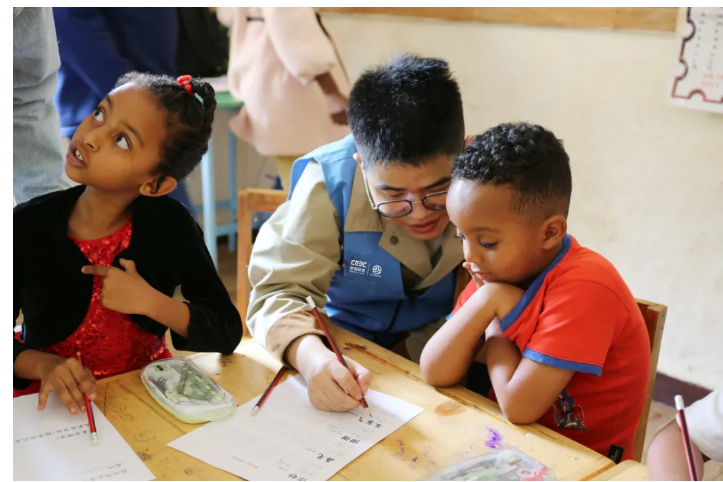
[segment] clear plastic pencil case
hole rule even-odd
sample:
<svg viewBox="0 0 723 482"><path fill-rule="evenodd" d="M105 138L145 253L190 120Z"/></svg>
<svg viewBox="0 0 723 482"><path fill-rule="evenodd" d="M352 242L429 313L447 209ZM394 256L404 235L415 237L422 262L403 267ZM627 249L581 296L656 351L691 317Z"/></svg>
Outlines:
<svg viewBox="0 0 723 482"><path fill-rule="evenodd" d="M218 420L226 417L235 412L238 404L232 396L212 380L189 359L184 357L156 361L149 364L141 371L141 378L146 388L158 404L181 421L193 424Z"/></svg>
<svg viewBox="0 0 723 482"><path fill-rule="evenodd" d="M437 472L426 480L437 481L549 481L553 479L551 471L546 467L530 457L512 448L504 448L452 465Z"/></svg>

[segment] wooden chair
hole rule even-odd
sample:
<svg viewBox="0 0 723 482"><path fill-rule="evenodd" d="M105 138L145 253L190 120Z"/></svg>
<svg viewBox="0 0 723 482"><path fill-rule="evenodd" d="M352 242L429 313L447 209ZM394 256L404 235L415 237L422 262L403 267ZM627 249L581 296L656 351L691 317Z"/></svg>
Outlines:
<svg viewBox="0 0 723 482"><path fill-rule="evenodd" d="M253 212L273 212L286 201L288 193L280 190L256 189L247 189L238 192L238 243L237 266L237 307L240 313L244 330L244 338L249 334L246 325L246 319L251 289L251 285L248 275L248 266L253 246L252 235L252 222Z"/></svg>
<svg viewBox="0 0 723 482"><path fill-rule="evenodd" d="M642 458L648 419L655 381L663 331L667 314L667 306L643 300L638 299L637 302L645 321L649 337L651 348L651 355L650 370L644 407L640 418L635 441L635 460L640 462Z"/></svg>

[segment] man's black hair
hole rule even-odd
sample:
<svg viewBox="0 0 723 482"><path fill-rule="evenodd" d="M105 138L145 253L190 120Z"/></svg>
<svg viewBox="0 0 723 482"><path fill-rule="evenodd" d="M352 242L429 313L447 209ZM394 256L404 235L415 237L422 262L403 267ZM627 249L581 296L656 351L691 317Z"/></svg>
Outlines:
<svg viewBox="0 0 723 482"><path fill-rule="evenodd" d="M453 78L446 61L432 58L424 58L405 53L386 64L365 71L355 83L349 96L347 112L349 123L360 155L365 164L379 162L385 165L389 163L403 163L417 166L437 156L444 155L454 156L463 150L465 129L461 96L458 84Z"/></svg>
<svg viewBox="0 0 723 482"><path fill-rule="evenodd" d="M516 212L525 213L533 217L541 216L545 218L555 214L561 214L566 217L568 213L572 188L572 179L568 155L565 151L561 140L557 139L553 133L540 126L527 123L505 123L490 129L483 134L473 138L463 153L458 156L453 166L452 175L454 179L463 179L498 185L510 185L516 193L513 208Z"/></svg>

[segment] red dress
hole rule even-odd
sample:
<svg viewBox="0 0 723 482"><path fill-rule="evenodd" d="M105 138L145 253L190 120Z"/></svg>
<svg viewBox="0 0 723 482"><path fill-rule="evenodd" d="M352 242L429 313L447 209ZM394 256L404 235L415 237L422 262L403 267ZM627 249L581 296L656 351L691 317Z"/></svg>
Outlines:
<svg viewBox="0 0 723 482"><path fill-rule="evenodd" d="M77 352L81 353L84 365L93 372L97 380L140 368L152 361L172 357L166 346L165 340L143 330L126 315L103 307L100 302L102 291L102 279L96 276L93 281L92 296L85 318L77 329L67 339L40 350L66 358L75 357ZM129 246L132 232L132 223L130 219L112 235L96 240L79 240L69 235L93 266L111 266L115 257ZM36 379L28 388L21 390L13 390L13 397L39 392L40 384Z"/></svg>

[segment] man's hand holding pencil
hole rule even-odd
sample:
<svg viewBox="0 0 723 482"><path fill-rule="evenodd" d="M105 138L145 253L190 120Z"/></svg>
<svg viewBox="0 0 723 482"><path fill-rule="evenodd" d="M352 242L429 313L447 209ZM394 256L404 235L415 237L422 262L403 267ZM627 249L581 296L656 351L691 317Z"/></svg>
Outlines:
<svg viewBox="0 0 723 482"><path fill-rule="evenodd" d="M329 411L348 411L358 407L362 398L367 392L372 379L372 373L368 370L353 360L344 356L348 369L339 362L335 354L326 347L317 335L308 335L296 340L290 349L288 359L297 369L304 378L307 384L311 403L319 409Z"/></svg>

